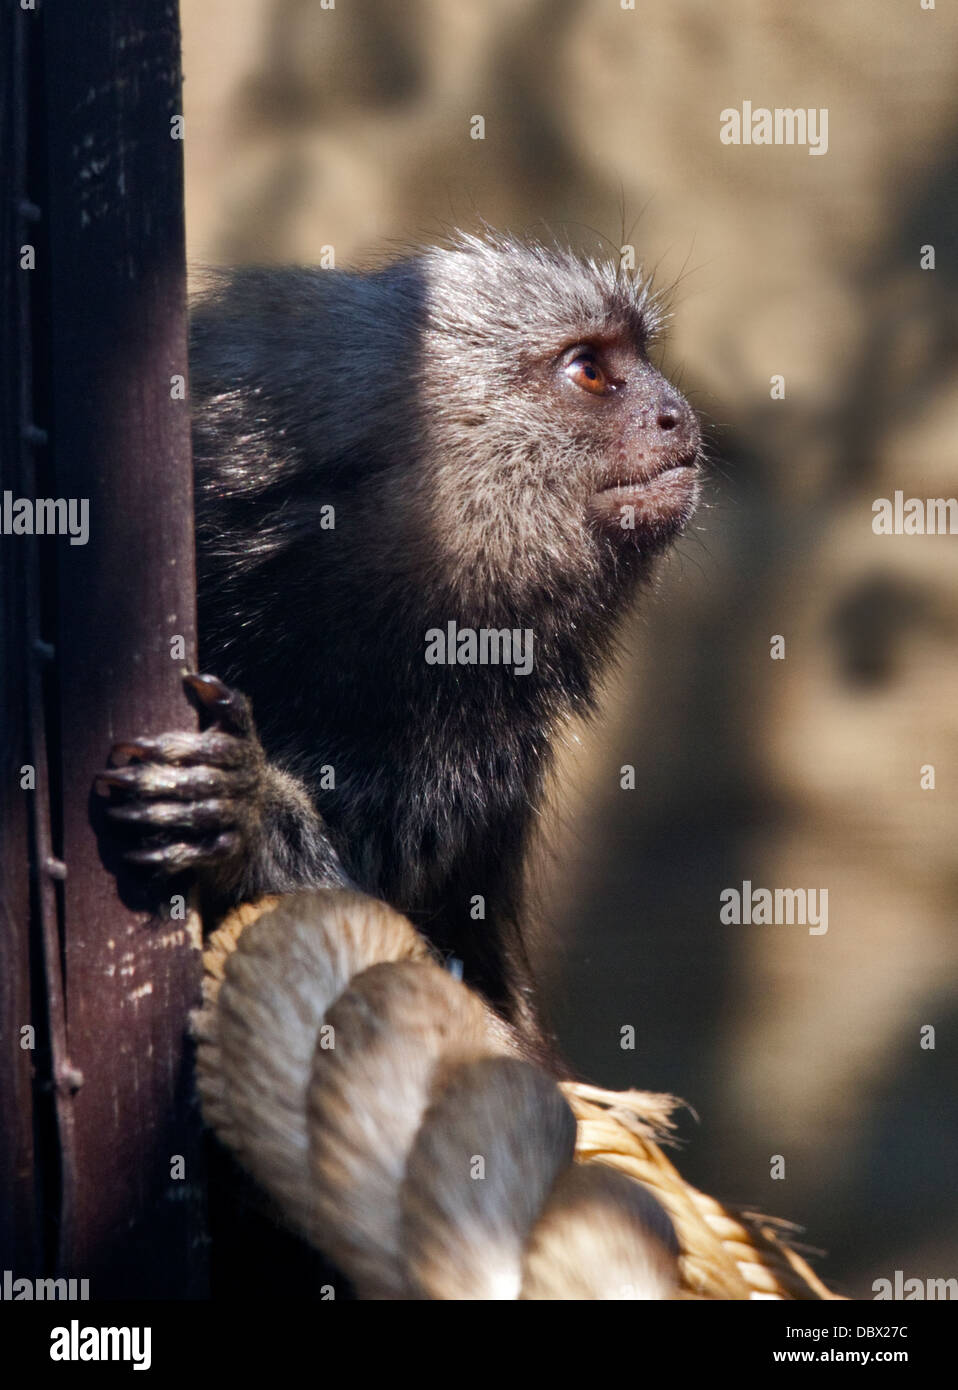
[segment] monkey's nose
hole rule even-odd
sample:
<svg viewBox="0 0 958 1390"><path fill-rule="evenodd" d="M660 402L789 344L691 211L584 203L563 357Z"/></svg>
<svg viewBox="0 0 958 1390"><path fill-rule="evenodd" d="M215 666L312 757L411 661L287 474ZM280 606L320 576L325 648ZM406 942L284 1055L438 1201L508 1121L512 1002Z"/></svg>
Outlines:
<svg viewBox="0 0 958 1390"><path fill-rule="evenodd" d="M656 423L658 428L664 432L679 431L689 431L691 424L691 410L683 399L671 393L665 393L660 399L657 406Z"/></svg>
<svg viewBox="0 0 958 1390"><path fill-rule="evenodd" d="M677 457L684 461L687 456L690 462L698 451L700 440L698 424L693 411L681 395L673 390L667 389L662 392L656 404L655 412L656 444L671 457Z"/></svg>

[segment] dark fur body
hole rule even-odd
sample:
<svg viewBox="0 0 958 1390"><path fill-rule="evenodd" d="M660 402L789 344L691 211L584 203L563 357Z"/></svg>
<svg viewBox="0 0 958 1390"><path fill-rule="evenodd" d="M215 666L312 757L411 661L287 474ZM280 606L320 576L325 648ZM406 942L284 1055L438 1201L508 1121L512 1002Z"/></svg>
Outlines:
<svg viewBox="0 0 958 1390"><path fill-rule="evenodd" d="M638 535L624 538L596 527L586 510L590 494L621 475L696 453L699 435L690 411L644 356L656 320L642 286L568 254L497 239L461 242L366 275L304 270L252 270L223 275L194 312L191 345L202 665L250 697L258 733L274 771L260 779L258 829L241 860L212 877L226 900L347 880L405 912L528 1039L537 1035L522 928L524 867L547 773L554 730L569 715L588 711L619 617L657 550L669 540L694 506L651 508ZM528 676L504 666L426 665L424 634L451 621L468 628L533 629L536 661ZM596 341L618 367L617 400L600 402L569 385L555 363L570 344ZM321 507L335 507L335 529L320 529ZM333 766L335 790L320 788L319 769ZM472 919L475 895L485 899L485 920Z"/></svg>

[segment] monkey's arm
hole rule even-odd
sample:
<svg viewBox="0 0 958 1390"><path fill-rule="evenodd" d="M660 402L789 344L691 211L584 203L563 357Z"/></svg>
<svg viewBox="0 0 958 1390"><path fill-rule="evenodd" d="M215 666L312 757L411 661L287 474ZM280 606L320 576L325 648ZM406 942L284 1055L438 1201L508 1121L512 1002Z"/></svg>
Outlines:
<svg viewBox="0 0 958 1390"><path fill-rule="evenodd" d="M196 871L212 903L224 907L265 895L318 887L355 887L344 870L304 786L291 775L269 763L256 732L248 699L211 676L189 675L184 683L210 725L198 733L176 732L119 743L112 750L111 763L126 758L124 765L110 767L97 779L111 789L106 811L122 838L121 851L126 862L165 877Z"/></svg>

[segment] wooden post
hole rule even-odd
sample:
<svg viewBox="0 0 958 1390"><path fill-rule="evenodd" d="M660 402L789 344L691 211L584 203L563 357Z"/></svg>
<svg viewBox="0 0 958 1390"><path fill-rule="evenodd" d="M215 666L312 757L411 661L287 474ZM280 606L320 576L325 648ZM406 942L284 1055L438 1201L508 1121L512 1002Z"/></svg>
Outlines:
<svg viewBox="0 0 958 1390"><path fill-rule="evenodd" d="M160 915L170 904L138 901L133 884L117 883L101 862L92 783L114 740L195 724L181 690L180 671L195 660L195 599L186 327L178 6L170 0L47 0L33 22L42 25L42 59L48 137L44 217L48 225L49 265L39 268L49 290L50 419L50 477L55 496L88 502L89 536L82 544L63 537L42 541L45 563L56 567L52 596L56 635L47 721L55 731L51 762L52 843L65 872L59 901L65 1004L63 1047L53 1077L70 1115L60 1128L62 1187L61 1274L91 1279L90 1297L199 1296L206 1292L206 1237L200 1126L193 1101L187 1014L197 1000L200 960L197 923Z"/></svg>
<svg viewBox="0 0 958 1390"><path fill-rule="evenodd" d="M36 1011L31 1000L31 929L33 888L29 868L36 795L29 787L33 762L27 719L30 660L26 608L27 574L37 564L32 540L16 543L0 535L0 1118L0 1268L15 1268L25 1273L39 1272L41 1264L41 1190L35 1161L33 1076L47 1032L38 1041ZM0 397L0 489L25 490L32 477L32 452L26 428L33 414L29 273L20 269L24 246L34 240L28 173L30 50L28 27L6 0L0 13L0 166L4 171L5 196L0 214ZM49 1071L48 1054L41 1064Z"/></svg>

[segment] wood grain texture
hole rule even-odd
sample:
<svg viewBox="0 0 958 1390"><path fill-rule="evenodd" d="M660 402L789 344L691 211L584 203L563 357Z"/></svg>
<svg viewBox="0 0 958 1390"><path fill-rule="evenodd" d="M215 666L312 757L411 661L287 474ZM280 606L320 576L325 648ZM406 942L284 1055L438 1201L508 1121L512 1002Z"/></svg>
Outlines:
<svg viewBox="0 0 958 1390"><path fill-rule="evenodd" d="M187 373L181 140L171 137L171 120L181 108L177 6L164 0L108 0L86 8L52 3L45 13L45 62L49 139L53 452L58 495L89 499L90 537L86 546L59 541L57 586L63 855L68 870L63 895L67 1030L70 1065L83 1079L74 1096L73 1214L73 1233L61 1255L65 1274L91 1277L91 1296L199 1296L206 1290L202 1147L191 1095L191 1061L186 1036L189 1009L199 996L199 932L187 922L163 920L132 883L117 882L101 860L94 778L116 739L195 725L181 690L180 675L195 653L195 590L188 400L171 398L171 376ZM186 656L173 660L170 642L183 637ZM185 1162L185 1178L170 1177L176 1154Z"/></svg>

